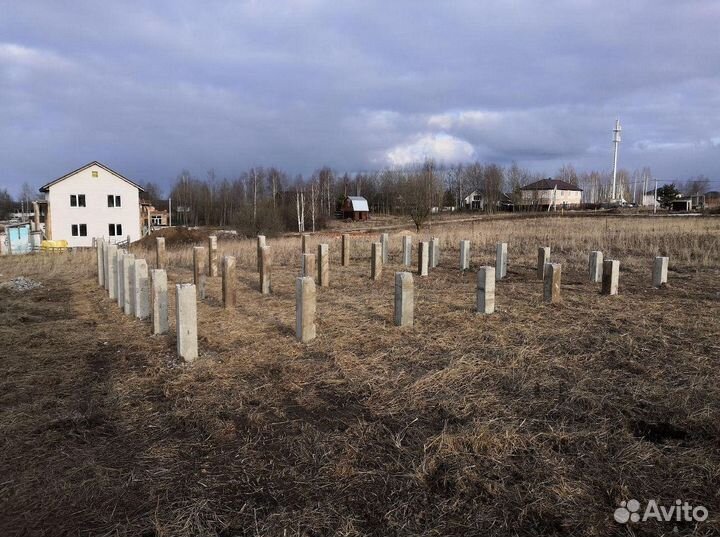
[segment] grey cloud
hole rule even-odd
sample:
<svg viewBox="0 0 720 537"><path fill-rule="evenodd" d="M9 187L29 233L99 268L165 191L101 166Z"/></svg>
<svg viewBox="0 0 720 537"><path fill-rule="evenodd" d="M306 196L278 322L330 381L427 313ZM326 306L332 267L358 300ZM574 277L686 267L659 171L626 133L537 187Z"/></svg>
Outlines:
<svg viewBox="0 0 720 537"><path fill-rule="evenodd" d="M105 4L83 0L69 4L54 2L5 2L0 21L0 185L16 189L23 180L38 184L89 160L100 159L138 180L170 181L182 167L200 174L212 167L221 175L235 175L251 164L278 165L295 174L328 164L341 170L367 169L426 151L523 164L551 174L565 161L579 168L608 168L610 160L610 131L617 115L625 125L620 164L629 168L650 165L659 176L704 174L720 180L719 139L720 60L717 33L720 5L715 1L552 2L396 2L303 0L291 2L116 2Z"/></svg>

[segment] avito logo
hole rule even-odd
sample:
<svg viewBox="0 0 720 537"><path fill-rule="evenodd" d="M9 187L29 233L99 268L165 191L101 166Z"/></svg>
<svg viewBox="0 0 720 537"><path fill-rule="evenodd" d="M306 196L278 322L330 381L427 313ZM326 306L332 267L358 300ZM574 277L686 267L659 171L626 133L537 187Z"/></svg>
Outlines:
<svg viewBox="0 0 720 537"><path fill-rule="evenodd" d="M631 498L630 500L621 502L619 507L615 510L614 515L615 521L622 524L644 522L650 520L655 520L659 522L702 522L706 520L709 514L707 509L703 506L693 506L687 502L677 499L674 504L669 506L661 505L655 500L649 500L644 510L641 515L641 505L639 501Z"/></svg>

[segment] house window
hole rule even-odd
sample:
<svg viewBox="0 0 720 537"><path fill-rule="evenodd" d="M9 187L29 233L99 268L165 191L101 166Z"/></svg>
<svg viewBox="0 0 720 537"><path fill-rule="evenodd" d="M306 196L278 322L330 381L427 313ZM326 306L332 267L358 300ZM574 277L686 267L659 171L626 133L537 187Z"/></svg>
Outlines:
<svg viewBox="0 0 720 537"><path fill-rule="evenodd" d="M85 224L72 224L71 227L71 235L75 237L80 236L84 237L87 236L87 225Z"/></svg>
<svg viewBox="0 0 720 537"><path fill-rule="evenodd" d="M80 194L82 195L78 195L78 206L81 207L86 207L86 204L85 195Z"/></svg>
<svg viewBox="0 0 720 537"><path fill-rule="evenodd" d="M121 207L121 196L117 195L108 195L107 198L108 203L108 207Z"/></svg>
<svg viewBox="0 0 720 537"><path fill-rule="evenodd" d="M109 236L121 236L122 234L122 225L120 224L109 224Z"/></svg>
<svg viewBox="0 0 720 537"><path fill-rule="evenodd" d="M98 171L92 171L91 173L93 178L97 178L98 176Z"/></svg>
<svg viewBox="0 0 720 537"><path fill-rule="evenodd" d="M155 226L161 226L162 224L162 216L160 215L152 215L151 217L152 225Z"/></svg>
<svg viewBox="0 0 720 537"><path fill-rule="evenodd" d="M86 200L85 195L80 194L82 195L70 195L70 206L73 207L86 207Z"/></svg>
<svg viewBox="0 0 720 537"><path fill-rule="evenodd" d="M73 207L77 207L77 195L70 195L70 206Z"/></svg>

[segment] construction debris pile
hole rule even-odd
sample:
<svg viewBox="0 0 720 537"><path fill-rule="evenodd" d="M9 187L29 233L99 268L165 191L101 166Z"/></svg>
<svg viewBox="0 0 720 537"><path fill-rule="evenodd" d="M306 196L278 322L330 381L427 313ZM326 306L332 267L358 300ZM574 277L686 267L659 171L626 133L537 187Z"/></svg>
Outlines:
<svg viewBox="0 0 720 537"><path fill-rule="evenodd" d="M0 289L8 289L12 291L19 292L23 292L32 290L38 288L42 286L42 284L26 277L20 276L5 282L0 283Z"/></svg>

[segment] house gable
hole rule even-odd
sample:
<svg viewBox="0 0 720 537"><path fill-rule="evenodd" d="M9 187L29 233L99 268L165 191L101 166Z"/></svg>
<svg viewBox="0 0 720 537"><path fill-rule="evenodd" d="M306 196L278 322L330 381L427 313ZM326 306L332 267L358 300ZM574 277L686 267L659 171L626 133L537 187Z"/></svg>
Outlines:
<svg viewBox="0 0 720 537"><path fill-rule="evenodd" d="M47 209L46 216L46 238L54 240L66 240L71 247L84 247L91 246L94 237L104 237L113 242L118 242L130 237L131 242L141 239L140 187L120 174L98 163L91 163L45 185L41 190L46 192Z"/></svg>
<svg viewBox="0 0 720 537"><path fill-rule="evenodd" d="M144 189L129 179L108 167L97 161L89 163L50 182L39 188L40 192L49 192L49 188L64 180L79 174L87 170L90 174L94 171L90 169L93 167L97 167L128 183L136 188L141 192L145 192Z"/></svg>

